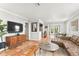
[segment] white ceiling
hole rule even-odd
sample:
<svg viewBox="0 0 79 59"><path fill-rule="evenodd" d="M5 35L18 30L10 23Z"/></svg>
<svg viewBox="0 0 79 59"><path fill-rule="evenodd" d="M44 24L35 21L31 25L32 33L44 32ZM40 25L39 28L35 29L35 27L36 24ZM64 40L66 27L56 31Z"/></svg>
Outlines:
<svg viewBox="0 0 79 59"><path fill-rule="evenodd" d="M47 22L52 22L59 21L63 21L67 20L70 15L74 13L72 12L74 12L79 9L79 4L75 3L40 3L40 6L36 7L34 3L0 3L0 8L6 9L7 10L13 13L15 13L26 18L31 18L40 19Z"/></svg>

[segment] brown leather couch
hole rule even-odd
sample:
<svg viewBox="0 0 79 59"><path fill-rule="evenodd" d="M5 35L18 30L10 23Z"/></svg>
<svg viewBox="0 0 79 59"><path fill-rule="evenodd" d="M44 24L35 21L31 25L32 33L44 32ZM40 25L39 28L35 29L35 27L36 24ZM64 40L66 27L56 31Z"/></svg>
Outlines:
<svg viewBox="0 0 79 59"><path fill-rule="evenodd" d="M74 35L71 37L64 36L58 37L57 37L53 40L52 41L52 42L56 42L57 43L66 49L66 50L69 54L71 56L79 56L79 36Z"/></svg>

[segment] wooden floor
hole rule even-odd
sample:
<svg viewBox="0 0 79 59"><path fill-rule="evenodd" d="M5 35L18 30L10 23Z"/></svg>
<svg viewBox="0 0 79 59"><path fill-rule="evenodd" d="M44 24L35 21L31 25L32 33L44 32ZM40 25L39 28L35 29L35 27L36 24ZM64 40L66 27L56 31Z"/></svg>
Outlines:
<svg viewBox="0 0 79 59"><path fill-rule="evenodd" d="M53 52L50 52L38 49L37 53L34 55L39 56L68 56L68 54L64 48L60 47L57 51ZM28 49L29 45L33 45L34 43L31 42L27 44L27 42L25 43L24 44L24 45L17 47L17 48L21 49L19 48L23 49L23 51L27 51L26 50L24 47L27 45L28 45L27 47ZM4 56L9 54L5 54L5 52L3 53L1 52L0 56ZM8 53L9 53L9 52L8 51ZM11 52L10 51L10 53L11 53ZM21 51L21 52L22 52L22 51Z"/></svg>
<svg viewBox="0 0 79 59"><path fill-rule="evenodd" d="M37 52L37 56L68 56L68 53L65 51L66 50L60 47L60 49L58 49L58 50L54 52L50 52L42 50Z"/></svg>
<svg viewBox="0 0 79 59"><path fill-rule="evenodd" d="M50 52L42 50L40 52L39 48L36 54L36 56L68 56L68 53L65 51L66 50L60 47L57 51L53 52Z"/></svg>

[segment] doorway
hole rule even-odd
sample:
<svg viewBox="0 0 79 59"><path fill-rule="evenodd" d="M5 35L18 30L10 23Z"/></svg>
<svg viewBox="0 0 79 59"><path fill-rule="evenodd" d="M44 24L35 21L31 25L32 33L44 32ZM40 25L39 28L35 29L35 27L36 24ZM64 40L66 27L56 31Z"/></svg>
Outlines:
<svg viewBox="0 0 79 59"><path fill-rule="evenodd" d="M25 33L27 38L29 39L29 23L25 23Z"/></svg>

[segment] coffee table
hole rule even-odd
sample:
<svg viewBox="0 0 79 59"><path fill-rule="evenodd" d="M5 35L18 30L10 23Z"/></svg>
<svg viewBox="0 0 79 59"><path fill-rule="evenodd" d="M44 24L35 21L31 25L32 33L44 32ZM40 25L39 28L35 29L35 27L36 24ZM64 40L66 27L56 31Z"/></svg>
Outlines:
<svg viewBox="0 0 79 59"><path fill-rule="evenodd" d="M40 51L43 50L48 51L53 53L59 49L59 45L58 45L54 43L50 43L46 44L40 44Z"/></svg>

